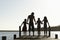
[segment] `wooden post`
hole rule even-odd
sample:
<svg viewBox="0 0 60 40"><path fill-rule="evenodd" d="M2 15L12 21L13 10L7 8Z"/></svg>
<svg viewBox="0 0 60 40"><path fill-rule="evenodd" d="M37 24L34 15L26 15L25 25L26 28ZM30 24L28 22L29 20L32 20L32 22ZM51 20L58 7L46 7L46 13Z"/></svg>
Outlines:
<svg viewBox="0 0 60 40"><path fill-rule="evenodd" d="M47 37L50 37L51 31L50 25L49 27L49 36Z"/></svg>
<svg viewBox="0 0 60 40"><path fill-rule="evenodd" d="M2 36L2 40L6 40L6 36Z"/></svg>
<svg viewBox="0 0 60 40"><path fill-rule="evenodd" d="M19 26L19 39L21 36L21 26Z"/></svg>
<svg viewBox="0 0 60 40"><path fill-rule="evenodd" d="M58 39L58 35L56 33L55 35L55 39Z"/></svg>
<svg viewBox="0 0 60 40"><path fill-rule="evenodd" d="M14 39L16 39L16 33L14 36Z"/></svg>

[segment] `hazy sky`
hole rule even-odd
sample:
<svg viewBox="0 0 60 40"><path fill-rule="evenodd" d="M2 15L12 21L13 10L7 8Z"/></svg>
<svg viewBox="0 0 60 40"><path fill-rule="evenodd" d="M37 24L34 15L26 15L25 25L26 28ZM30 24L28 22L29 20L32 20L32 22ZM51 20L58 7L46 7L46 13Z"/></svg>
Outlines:
<svg viewBox="0 0 60 40"><path fill-rule="evenodd" d="M34 12L35 14L36 21L38 17L42 19L40 20L43 20L44 16L47 16L49 22L51 26L55 26L60 25L60 14L59 16L60 12L60 0L0 0L0 30L18 30L19 29L19 25L21 25L21 24L25 18L27 18L29 14L30 16L31 12Z"/></svg>

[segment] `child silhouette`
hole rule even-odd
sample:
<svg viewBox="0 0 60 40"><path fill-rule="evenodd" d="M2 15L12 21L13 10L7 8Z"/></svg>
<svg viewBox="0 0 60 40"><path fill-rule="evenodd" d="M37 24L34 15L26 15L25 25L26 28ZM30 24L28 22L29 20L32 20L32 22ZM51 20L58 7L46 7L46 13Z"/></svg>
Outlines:
<svg viewBox="0 0 60 40"><path fill-rule="evenodd" d="M42 22L41 21L39 17L36 24L37 24L37 26L38 36L40 36L40 31Z"/></svg>
<svg viewBox="0 0 60 40"><path fill-rule="evenodd" d="M25 18L21 25L21 27L23 23L24 24L22 30L24 33L25 36L26 34L27 28L26 24L29 24L25 21L27 20Z"/></svg>

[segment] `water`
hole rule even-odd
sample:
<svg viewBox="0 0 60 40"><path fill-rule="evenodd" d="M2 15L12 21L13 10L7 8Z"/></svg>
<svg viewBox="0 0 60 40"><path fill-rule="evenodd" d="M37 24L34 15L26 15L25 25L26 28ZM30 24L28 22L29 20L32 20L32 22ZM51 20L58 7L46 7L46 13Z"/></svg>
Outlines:
<svg viewBox="0 0 60 40"><path fill-rule="evenodd" d="M7 40L15 40L13 38L15 33L16 34L18 39L19 35L19 32L0 32L0 40L2 40L2 36L6 36L7 38Z"/></svg>
<svg viewBox="0 0 60 40"><path fill-rule="evenodd" d="M0 32L0 40L2 40L2 36L6 36L7 38L7 40L14 40L13 37L15 33L18 39L19 35L19 32L18 31L16 32ZM60 39L60 31L51 31L51 38L55 38L55 34L58 34L58 39ZM42 30L41 35L44 35L44 32ZM34 34L37 35L38 35L36 31L35 32ZM29 32L27 32L27 35L29 35ZM33 35L32 33L31 31L31 35ZM23 36L23 31L22 34Z"/></svg>
<svg viewBox="0 0 60 40"><path fill-rule="evenodd" d="M55 34L59 35L58 36L58 39L60 39L60 31L52 31L51 34L51 38L55 38Z"/></svg>

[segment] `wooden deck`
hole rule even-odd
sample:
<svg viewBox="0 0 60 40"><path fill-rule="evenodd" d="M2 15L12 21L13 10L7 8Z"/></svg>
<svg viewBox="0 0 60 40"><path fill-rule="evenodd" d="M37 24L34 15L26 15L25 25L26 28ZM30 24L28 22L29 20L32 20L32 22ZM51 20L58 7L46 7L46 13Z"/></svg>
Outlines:
<svg viewBox="0 0 60 40"><path fill-rule="evenodd" d="M16 40L60 40L60 39L56 39L45 36L23 36L20 38L13 39Z"/></svg>

